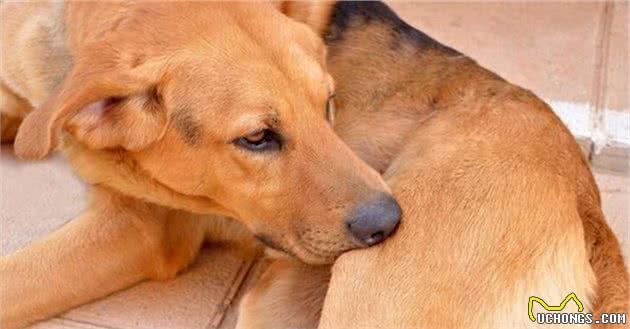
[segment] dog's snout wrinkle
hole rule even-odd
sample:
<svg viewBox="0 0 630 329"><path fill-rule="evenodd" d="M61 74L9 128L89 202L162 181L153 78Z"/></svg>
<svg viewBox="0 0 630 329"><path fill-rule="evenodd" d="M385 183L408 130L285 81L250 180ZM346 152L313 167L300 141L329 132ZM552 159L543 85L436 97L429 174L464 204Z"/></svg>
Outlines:
<svg viewBox="0 0 630 329"><path fill-rule="evenodd" d="M399 224L402 213L400 206L392 196L381 192L378 196L360 204L350 215L346 221L346 225L348 230L359 242L368 246L372 246L381 242L391 235Z"/></svg>

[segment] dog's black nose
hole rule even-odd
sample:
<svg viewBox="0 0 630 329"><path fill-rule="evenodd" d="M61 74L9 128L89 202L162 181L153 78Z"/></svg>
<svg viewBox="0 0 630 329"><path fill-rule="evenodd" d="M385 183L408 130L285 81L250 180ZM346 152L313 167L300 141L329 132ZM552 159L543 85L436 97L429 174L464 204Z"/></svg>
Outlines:
<svg viewBox="0 0 630 329"><path fill-rule="evenodd" d="M346 221L346 224L349 231L356 239L370 246L380 243L394 231L400 221L401 213L401 208L392 196L384 193L377 196L377 197L361 204L355 209L352 212Z"/></svg>

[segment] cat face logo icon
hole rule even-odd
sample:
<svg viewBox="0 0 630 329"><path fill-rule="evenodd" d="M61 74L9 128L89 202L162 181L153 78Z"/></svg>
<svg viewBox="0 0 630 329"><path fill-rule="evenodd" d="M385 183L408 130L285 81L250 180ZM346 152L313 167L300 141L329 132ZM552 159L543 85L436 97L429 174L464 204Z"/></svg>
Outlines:
<svg viewBox="0 0 630 329"><path fill-rule="evenodd" d="M558 312L563 310L571 299L577 304L579 312L583 312L584 308L582 302L577 298L576 294L572 292L564 299L560 305L556 306L552 306L548 305L545 301L540 298L535 296L530 296L528 304L528 314L531 321L536 322L536 318L533 313L533 303L538 302L545 310Z"/></svg>

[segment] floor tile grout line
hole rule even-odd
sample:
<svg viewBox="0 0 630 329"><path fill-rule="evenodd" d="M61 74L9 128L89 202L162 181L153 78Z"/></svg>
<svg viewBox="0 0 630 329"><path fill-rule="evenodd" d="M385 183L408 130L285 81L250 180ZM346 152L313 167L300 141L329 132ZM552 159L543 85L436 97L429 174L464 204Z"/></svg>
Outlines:
<svg viewBox="0 0 630 329"><path fill-rule="evenodd" d="M212 316L206 327L208 329L216 328L220 326L225 317L226 310L232 303L234 298L242 286L247 276L250 272L256 260L252 258L241 262L239 268L232 279L230 286L223 297L221 303L218 308Z"/></svg>
<svg viewBox="0 0 630 329"><path fill-rule="evenodd" d="M592 120L591 121L591 136L588 159L592 163L594 155L600 151L599 148L605 145L598 145L605 139L604 114L604 104L606 93L606 86L607 80L610 42L614 3L607 0L603 6L598 26L598 30L596 38L595 62L591 100L591 104L592 108L591 113Z"/></svg>
<svg viewBox="0 0 630 329"><path fill-rule="evenodd" d="M72 322L80 324L88 325L96 328L109 329L125 329L120 327L115 327L108 325L99 324L93 323L89 321L83 320L78 320L70 318L67 318L62 315L57 317L56 318L56 319L60 319L64 321Z"/></svg>

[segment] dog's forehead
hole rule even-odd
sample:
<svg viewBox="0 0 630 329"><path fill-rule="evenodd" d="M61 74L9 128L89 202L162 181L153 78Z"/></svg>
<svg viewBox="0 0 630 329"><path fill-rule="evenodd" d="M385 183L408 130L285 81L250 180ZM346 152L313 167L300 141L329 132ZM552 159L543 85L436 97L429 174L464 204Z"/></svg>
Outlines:
<svg viewBox="0 0 630 329"><path fill-rule="evenodd" d="M325 80L326 49L322 39L306 26L293 20L274 10L261 15L262 11L255 9L256 15L251 15L246 22L237 23L236 33L227 32L232 41L242 44L223 43L224 51L228 53L240 52L234 56L244 56L244 61L267 61L267 65L273 65L286 72L289 78L299 80L303 83L320 83Z"/></svg>
<svg viewBox="0 0 630 329"><path fill-rule="evenodd" d="M168 67L168 98L181 102L190 103L190 107L199 107L194 105L218 104L225 108L235 107L272 106L277 101L288 98L302 98L311 103L320 103L332 90L330 76L316 59L298 45L288 45L281 51L269 53L258 52L259 56L253 56L246 54L242 57L219 61L214 54L215 50L201 51L194 50L185 55L179 63Z"/></svg>
<svg viewBox="0 0 630 329"><path fill-rule="evenodd" d="M302 81L305 83L320 84L327 84L327 76L322 61L307 50L300 46L294 44L292 45L287 45L284 50L284 62L290 78Z"/></svg>

